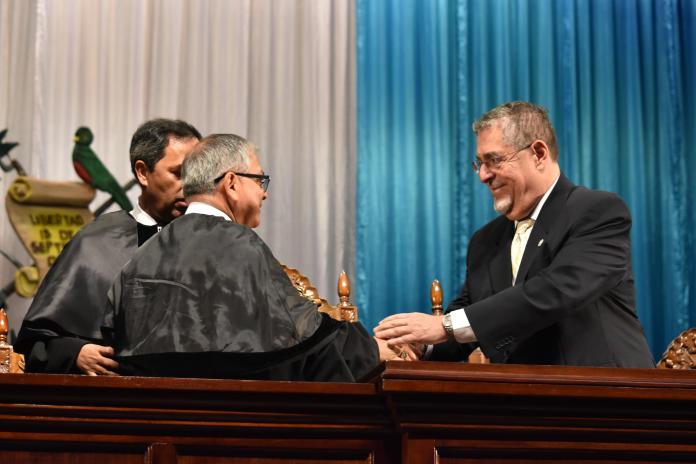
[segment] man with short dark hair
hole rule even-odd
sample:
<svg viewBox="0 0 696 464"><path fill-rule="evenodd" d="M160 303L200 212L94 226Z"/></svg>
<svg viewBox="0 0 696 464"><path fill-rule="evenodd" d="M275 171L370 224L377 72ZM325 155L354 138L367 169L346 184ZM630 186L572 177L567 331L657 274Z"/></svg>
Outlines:
<svg viewBox="0 0 696 464"><path fill-rule="evenodd" d="M288 380L354 381L365 375L379 363L378 345L359 323L339 322L318 311L316 305L300 295L266 245L252 229L260 224L260 214L270 179L263 171L254 146L243 138L232 134L217 134L204 138L186 159L182 169L184 192L189 205L185 216L173 222L137 251L115 280L110 297L114 308L106 313L104 328L120 364L119 373L130 375Z"/></svg>
<svg viewBox="0 0 696 464"><path fill-rule="evenodd" d="M464 360L477 345L493 363L580 365L618 367L655 367L635 307L635 295L630 242L631 217L625 203L614 193L591 190L572 184L559 170L556 136L545 109L531 103L511 102L489 110L473 127L477 137L477 156L473 166L480 180L490 188L496 212L502 214L476 232L470 241L467 259L467 277L459 297L451 303L445 316L434 316L416 313L394 315L383 320L375 330L376 335L392 343L432 344L425 358L436 360Z"/></svg>
<svg viewBox="0 0 696 464"><path fill-rule="evenodd" d="M139 246L165 225L184 213L186 208L180 178L181 163L202 136L193 126L181 120L155 119L146 122L139 127L133 136L130 148L131 167L142 191L134 210L130 212L120 211L102 215L82 229L66 246L44 279L26 315L14 347L17 352L25 353L27 372L82 373L90 375L102 375L113 374L118 365L112 358L113 349L102 344L100 326L103 319L108 291L117 273Z"/></svg>

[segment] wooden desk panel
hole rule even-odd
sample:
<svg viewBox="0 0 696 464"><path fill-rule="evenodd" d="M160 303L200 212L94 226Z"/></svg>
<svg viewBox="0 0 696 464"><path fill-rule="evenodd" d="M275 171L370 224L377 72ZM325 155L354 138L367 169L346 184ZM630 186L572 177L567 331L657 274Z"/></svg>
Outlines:
<svg viewBox="0 0 696 464"><path fill-rule="evenodd" d="M378 383L381 392L388 397L397 422L405 435L403 463L526 462L550 461L605 462L696 462L696 372L649 369L621 369L538 366L454 365L450 363L423 362L391 364L381 373Z"/></svg>
<svg viewBox="0 0 696 464"><path fill-rule="evenodd" d="M225 458L225 462L321 462L325 457L334 463L385 462L383 443L392 430L384 402L372 384L333 384L190 379L120 378L24 374L0 376L0 457L7 462L97 462L101 464L142 462L149 446L156 443L173 445L174 457L163 446L151 451L150 461L188 463L215 462ZM36 453L30 461L25 460L27 453Z"/></svg>

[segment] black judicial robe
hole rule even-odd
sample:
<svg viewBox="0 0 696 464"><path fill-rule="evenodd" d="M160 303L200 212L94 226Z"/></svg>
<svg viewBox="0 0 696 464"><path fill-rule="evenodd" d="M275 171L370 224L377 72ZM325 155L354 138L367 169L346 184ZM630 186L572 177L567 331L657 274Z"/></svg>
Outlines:
<svg viewBox="0 0 696 464"><path fill-rule="evenodd" d="M26 315L14 346L15 351L25 354L27 372L78 373L75 360L82 346L88 343L102 344L100 327L103 320L108 292L117 273L138 248L138 244L143 242L156 232L156 226L148 227L138 224L130 214L124 211L119 211L100 216L82 229L75 236L65 247L43 281Z"/></svg>
<svg viewBox="0 0 696 464"><path fill-rule="evenodd" d="M361 324L336 321L317 311L317 307L298 293L265 243L249 228L213 215L187 214L168 225L155 237L140 248L115 281L110 295L111 307L106 314L103 331L115 347L120 374L189 377L290 380L354 381L365 375L379 363L378 347Z"/></svg>

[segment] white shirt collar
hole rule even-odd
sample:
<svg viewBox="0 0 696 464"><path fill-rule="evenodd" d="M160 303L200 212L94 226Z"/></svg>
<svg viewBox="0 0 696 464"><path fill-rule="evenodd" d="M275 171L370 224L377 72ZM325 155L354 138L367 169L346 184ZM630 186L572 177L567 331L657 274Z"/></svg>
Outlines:
<svg viewBox="0 0 696 464"><path fill-rule="evenodd" d="M142 225L147 226L158 226L157 222L145 211L141 207L137 201L134 208L130 213L135 220Z"/></svg>
<svg viewBox="0 0 696 464"><path fill-rule="evenodd" d="M537 204L535 208L529 218L536 222L542 208L558 181L560 177L560 174L554 182L545 193ZM515 227L519 221L514 221Z"/></svg>
<svg viewBox="0 0 696 464"><path fill-rule="evenodd" d="M530 218L536 221L538 217L543 206L557 183L560 176L559 176L545 193L539 202L530 216Z"/></svg>
<svg viewBox="0 0 696 464"><path fill-rule="evenodd" d="M224 218L226 220L231 221L231 218L227 214L213 206L209 204L201 202L191 202L186 210L185 214L191 214L191 213L208 215L220 217Z"/></svg>

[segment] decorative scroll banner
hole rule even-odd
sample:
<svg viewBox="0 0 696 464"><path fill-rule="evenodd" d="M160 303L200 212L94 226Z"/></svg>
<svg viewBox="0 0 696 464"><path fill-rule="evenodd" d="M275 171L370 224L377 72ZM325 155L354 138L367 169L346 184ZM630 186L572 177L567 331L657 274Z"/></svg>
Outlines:
<svg viewBox="0 0 696 464"><path fill-rule="evenodd" d="M68 241L85 225L93 220L93 214L87 207L95 195L95 190L86 184L78 182L55 182L19 176L10 186L6 198L6 207L12 226L34 261L35 266L24 266L17 271L15 278L16 292L21 296L30 297L34 295L41 281Z"/></svg>

